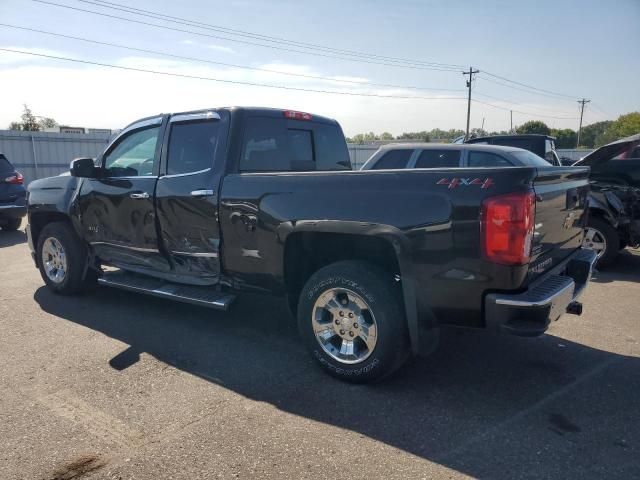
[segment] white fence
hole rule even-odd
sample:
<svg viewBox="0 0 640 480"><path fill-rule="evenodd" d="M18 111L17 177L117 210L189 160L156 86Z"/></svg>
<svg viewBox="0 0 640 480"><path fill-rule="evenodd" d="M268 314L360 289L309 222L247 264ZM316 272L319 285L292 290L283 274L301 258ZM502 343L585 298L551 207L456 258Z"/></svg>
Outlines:
<svg viewBox="0 0 640 480"><path fill-rule="evenodd" d="M70 161L75 158L82 157L97 157L107 145L110 138L110 134L77 134L38 132L8 131L0 130L0 152L5 154L11 163L24 175L26 184L35 179L58 175L68 170Z"/></svg>
<svg viewBox="0 0 640 480"><path fill-rule="evenodd" d="M25 177L25 183L40 178L58 175L68 170L70 161L75 158L82 157L97 157L107 145L111 137L109 134L98 133L86 134L34 132L0 130L0 152L5 154L8 158ZM353 169L359 169L374 152L378 151L379 145L365 144L348 144L348 149ZM578 160L593 150L583 150L563 149L558 151L559 156Z"/></svg>

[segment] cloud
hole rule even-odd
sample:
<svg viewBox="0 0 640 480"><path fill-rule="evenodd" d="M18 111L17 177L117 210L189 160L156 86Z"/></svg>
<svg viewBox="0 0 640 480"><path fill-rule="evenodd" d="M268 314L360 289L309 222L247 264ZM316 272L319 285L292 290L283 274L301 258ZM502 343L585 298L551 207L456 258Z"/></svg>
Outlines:
<svg viewBox="0 0 640 480"><path fill-rule="evenodd" d="M225 46L213 44L207 44L199 42L189 39L185 39L180 42L181 44L186 45L196 46L201 48L205 48L211 50L218 51L231 54L235 54L237 52L233 49Z"/></svg>
<svg viewBox="0 0 640 480"><path fill-rule="evenodd" d="M428 100L364 97L306 92L175 77L86 65L80 66L64 62L42 61L34 57L16 57L20 62L7 62L5 54L0 56L3 60L0 69L3 87L0 91L0 128L4 128L22 112L22 104L27 103L36 114L55 118L58 122L91 127L119 128L138 118L161 112L176 112L209 107L236 105L251 105L301 110L338 119L348 135L366 131L401 133L405 131L428 130L432 128L463 128L466 117L466 102L442 99ZM322 80L292 77L265 72L228 68L193 62L185 62L161 58L132 56L119 59L115 64L122 66L241 82L262 83L291 87L346 92L359 92L383 95L436 96L412 91L337 83L336 79ZM485 128L501 129L508 125L510 113L473 104L471 126L478 126L486 116ZM321 74L309 66L275 62L260 66L294 73ZM557 121L556 127L573 126L572 122ZM48 50L49 54L66 55Z"/></svg>

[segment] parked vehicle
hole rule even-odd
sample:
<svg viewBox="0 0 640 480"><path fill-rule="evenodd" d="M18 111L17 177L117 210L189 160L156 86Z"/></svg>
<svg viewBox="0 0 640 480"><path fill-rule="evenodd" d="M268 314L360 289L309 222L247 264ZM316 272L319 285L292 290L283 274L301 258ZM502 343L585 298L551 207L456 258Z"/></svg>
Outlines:
<svg viewBox="0 0 640 480"><path fill-rule="evenodd" d="M23 175L15 169L4 154L0 153L0 229L7 231L15 231L20 227L22 219L27 214L26 201L26 190L23 183L24 183Z"/></svg>
<svg viewBox="0 0 640 480"><path fill-rule="evenodd" d="M555 145L555 137L546 135L532 134L519 134L517 135L500 135L481 137L470 139L464 142L470 144L484 144L506 146L521 148L532 152L544 159L551 164L555 166L563 166L557 153Z"/></svg>
<svg viewBox="0 0 640 480"><path fill-rule="evenodd" d="M604 268L612 263L620 250L628 246L635 248L640 247L640 133L606 145L594 151L573 165L578 166L590 166L591 191L589 197L589 219L583 246L596 250L598 257L597 266Z"/></svg>
<svg viewBox="0 0 640 480"><path fill-rule="evenodd" d="M71 162L70 175L43 179L30 183L28 237L34 259L48 288L59 294L75 294L99 284L226 310L239 292L252 290L286 296L297 319L301 339L327 373L355 383L376 380L392 373L412 354L427 354L436 347L441 325L459 325L529 336L540 335L565 312L580 314L582 305L576 300L588 283L595 252L581 249L588 179L588 168L516 167L349 171L348 149L338 122L306 113L258 108L222 108L146 118L127 126L96 161L85 157Z"/></svg>
<svg viewBox="0 0 640 480"><path fill-rule="evenodd" d="M524 166L549 167L548 162L529 151L518 148L477 144L401 143L403 144L388 144L380 147L360 169L365 170L398 169L413 168L462 168Z"/></svg>

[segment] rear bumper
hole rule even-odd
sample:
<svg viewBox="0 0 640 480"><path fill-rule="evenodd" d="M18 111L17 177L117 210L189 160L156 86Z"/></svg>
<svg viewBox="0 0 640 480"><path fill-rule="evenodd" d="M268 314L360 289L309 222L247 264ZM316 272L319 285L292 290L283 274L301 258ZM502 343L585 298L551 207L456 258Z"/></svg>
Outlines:
<svg viewBox="0 0 640 480"><path fill-rule="evenodd" d="M27 215L27 208L25 205L7 204L0 204L0 219L7 218L11 219L16 218L21 218Z"/></svg>
<svg viewBox="0 0 640 480"><path fill-rule="evenodd" d="M488 294L485 299L485 321L488 328L493 329L520 336L537 336L544 333L551 322L556 320L569 310L573 313L581 312L581 307L577 300L584 290L589 282L596 259L596 252L589 250L578 249L568 258L531 284L525 292L516 294L494 293Z"/></svg>

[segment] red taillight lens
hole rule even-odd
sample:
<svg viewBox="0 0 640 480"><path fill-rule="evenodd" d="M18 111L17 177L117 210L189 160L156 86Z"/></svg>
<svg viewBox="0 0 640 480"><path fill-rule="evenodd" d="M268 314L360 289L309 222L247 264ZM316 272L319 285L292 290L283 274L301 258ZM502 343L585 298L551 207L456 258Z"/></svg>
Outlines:
<svg viewBox="0 0 640 480"><path fill-rule="evenodd" d="M522 265L529 262L534 228L535 208L535 194L531 191L491 197L485 199L482 204L481 217L481 227L483 251L485 258L496 263L511 265Z"/></svg>
<svg viewBox="0 0 640 480"><path fill-rule="evenodd" d="M23 175L18 172L17 171L14 175L7 177L4 179L5 183L12 184L23 184L24 180Z"/></svg>
<svg viewBox="0 0 640 480"><path fill-rule="evenodd" d="M290 119L301 120L312 120L312 115L308 113L301 112L295 111L283 111L284 118L285 117Z"/></svg>

